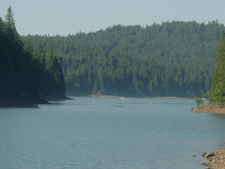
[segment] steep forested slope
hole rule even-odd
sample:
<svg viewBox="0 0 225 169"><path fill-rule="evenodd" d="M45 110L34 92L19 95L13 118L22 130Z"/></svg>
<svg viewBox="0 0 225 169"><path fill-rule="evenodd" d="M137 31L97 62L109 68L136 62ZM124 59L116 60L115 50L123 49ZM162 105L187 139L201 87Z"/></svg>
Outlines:
<svg viewBox="0 0 225 169"><path fill-rule="evenodd" d="M37 87L40 76L39 71L36 60L32 60L32 55L26 50L25 50L22 42L20 41L19 36L16 30L12 12L10 7L7 12L5 23L0 16L0 76L0 105L11 102L11 103L22 102L29 99L36 98L37 96Z"/></svg>
<svg viewBox="0 0 225 169"><path fill-rule="evenodd" d="M30 43L23 43L20 39L19 35L16 30L15 22L13 16L13 12L10 6L7 11L6 18L4 22L0 16L0 106L18 106L30 104L43 103L47 102L39 98L60 97L64 97L65 93L65 83L61 65L59 57L57 60L51 61L51 60L44 62L47 58L54 58L56 57L51 55L48 57L42 57L42 63L40 53L33 53L32 48ZM50 93L55 86L57 86L57 89ZM61 78L61 84L59 84L57 80ZM58 74L57 78L53 75ZM52 68L52 67L57 68L57 70Z"/></svg>
<svg viewBox="0 0 225 169"><path fill-rule="evenodd" d="M201 96L201 94L206 93L210 88L214 73L215 55L221 31L224 30L224 26L215 21L206 24L193 22L182 22L174 21L172 22L165 22L160 25L154 24L150 26L143 27L139 26L126 26L118 25L110 27L105 30L100 30L96 32L84 33L79 33L65 37L58 36L48 36L30 35L21 37L22 39L31 41L33 47L38 47L46 51L50 48L59 53L63 58L63 68L68 94L82 95L97 94L125 95L128 96Z"/></svg>

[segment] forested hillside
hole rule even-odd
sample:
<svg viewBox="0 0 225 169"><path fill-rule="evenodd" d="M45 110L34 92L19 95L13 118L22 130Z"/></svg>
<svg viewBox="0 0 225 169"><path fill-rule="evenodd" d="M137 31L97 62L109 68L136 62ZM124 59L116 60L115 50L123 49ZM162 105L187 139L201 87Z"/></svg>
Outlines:
<svg viewBox="0 0 225 169"><path fill-rule="evenodd" d="M41 52L45 54L42 54L37 52L33 54L31 45L29 42L23 43L20 38L15 25L15 21L13 17L13 13L11 7L9 7L6 15L5 22L0 16L0 106L10 106L14 105L18 106L23 105L41 103L45 103L47 102L39 98L47 99L46 98L64 97L65 93L65 84L64 77L62 72L61 63L61 59L55 56L53 51L46 55L45 52ZM55 89L57 85L57 90Z"/></svg>
<svg viewBox="0 0 225 169"><path fill-rule="evenodd" d="M29 40L34 48L39 48L46 52L50 48L62 56L63 62L63 69L67 90L67 94L80 95L102 94L132 96L178 96L187 97L200 96L210 90L211 85L215 70L215 54L221 32L224 30L224 25L214 21L209 23L185 22L174 21L172 22L165 22L159 25L155 24L146 27L136 26L127 26L117 25L110 27L105 30L100 30L96 32L91 32L86 34L81 32L74 35L69 35L65 37L57 35L51 36L30 35L20 37L24 41Z"/></svg>

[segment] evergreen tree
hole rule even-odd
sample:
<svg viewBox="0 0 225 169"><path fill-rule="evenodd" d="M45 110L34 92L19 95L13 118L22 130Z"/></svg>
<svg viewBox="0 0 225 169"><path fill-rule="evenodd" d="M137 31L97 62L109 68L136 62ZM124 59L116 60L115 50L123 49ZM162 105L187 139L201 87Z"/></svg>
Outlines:
<svg viewBox="0 0 225 169"><path fill-rule="evenodd" d="M7 14L5 16L5 22L11 26L12 27L16 26L15 25L14 14L12 11L11 6L9 6L9 8L7 10Z"/></svg>
<svg viewBox="0 0 225 169"><path fill-rule="evenodd" d="M42 77L41 82L39 88L39 95L41 98L52 99L63 99L65 95L65 83L64 76L62 70L62 61L61 59L56 52L55 52L50 48L47 54L46 53L46 57L45 54L38 53L42 56L38 56L41 60L41 65Z"/></svg>

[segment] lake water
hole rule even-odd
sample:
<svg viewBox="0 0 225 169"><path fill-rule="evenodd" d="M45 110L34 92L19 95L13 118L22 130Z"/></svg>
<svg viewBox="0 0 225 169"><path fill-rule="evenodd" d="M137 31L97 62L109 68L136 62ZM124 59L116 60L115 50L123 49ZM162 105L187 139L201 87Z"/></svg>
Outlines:
<svg viewBox="0 0 225 169"><path fill-rule="evenodd" d="M199 154L205 151L209 152L224 148L225 134L225 116L215 114L190 112L190 108L197 107L193 99L166 99L144 98L130 98L126 99L114 98L106 98L74 97L74 100L69 100L48 105L41 105L37 108L0 108L0 168L5 169L182 169L186 168L199 169L204 169L205 167L200 165L201 162L207 162ZM119 102L123 103L118 106Z"/></svg>

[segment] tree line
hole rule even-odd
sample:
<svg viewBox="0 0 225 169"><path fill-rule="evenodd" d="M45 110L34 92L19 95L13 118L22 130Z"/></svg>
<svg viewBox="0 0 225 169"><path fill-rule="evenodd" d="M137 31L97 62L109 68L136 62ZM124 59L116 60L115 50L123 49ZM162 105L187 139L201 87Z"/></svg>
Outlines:
<svg viewBox="0 0 225 169"><path fill-rule="evenodd" d="M207 23L187 22L174 21L170 22L164 22L161 24L154 24L150 26L142 27L138 25L132 26L115 25L104 30L100 30L96 32L84 33L80 32L72 35L65 36L33 35L21 36L22 41L30 41L33 49L38 47L45 52L50 48L57 52L62 58L63 73L64 73L67 92L68 95L82 95L101 94L131 96L175 96L188 97L201 96L210 90L215 70L215 54L221 32L224 30L224 25L214 21Z"/></svg>

